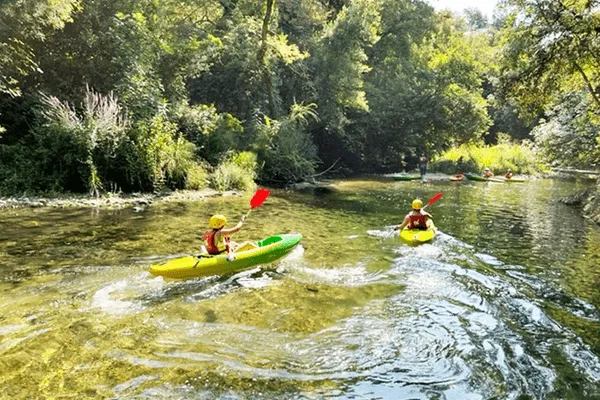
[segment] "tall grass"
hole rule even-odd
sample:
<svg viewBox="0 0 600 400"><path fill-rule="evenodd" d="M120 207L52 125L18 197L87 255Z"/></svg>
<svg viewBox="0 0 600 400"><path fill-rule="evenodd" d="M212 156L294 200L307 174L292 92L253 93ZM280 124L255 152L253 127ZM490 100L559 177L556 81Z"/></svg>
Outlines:
<svg viewBox="0 0 600 400"><path fill-rule="evenodd" d="M232 155L224 159L209 176L210 186L221 192L234 189L245 190L253 189L256 187L255 180L257 176L257 158L255 154L251 152L240 152L242 153Z"/></svg>
<svg viewBox="0 0 600 400"><path fill-rule="evenodd" d="M443 153L434 159L431 166L432 170L451 174L459 172L480 172L486 167L496 174L503 174L510 168L514 174L534 174L546 170L544 165L529 144L519 144L506 141L501 141L498 145L492 146L469 144L464 144L458 147L452 148ZM462 162L459 161L462 156Z"/></svg>

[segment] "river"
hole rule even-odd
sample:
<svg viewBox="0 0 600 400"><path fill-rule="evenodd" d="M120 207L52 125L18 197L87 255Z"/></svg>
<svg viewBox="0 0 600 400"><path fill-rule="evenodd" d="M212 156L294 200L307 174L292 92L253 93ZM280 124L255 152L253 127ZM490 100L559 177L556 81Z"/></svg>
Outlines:
<svg viewBox="0 0 600 400"><path fill-rule="evenodd" d="M52 398L155 399L160 398L247 399L600 399L600 227L582 218L579 211L557 200L587 185L581 181L535 180L523 184L394 182L368 178L334 181L331 191L273 191L268 200L250 215L236 240L260 239L275 233L300 232L304 237L300 246L281 261L230 276L174 281L150 277L147 267L175 256L196 252L209 216L219 211L234 221L246 211L251 195L192 202L155 204L138 213L131 209L16 209L0 211L0 397L13 399ZM433 243L412 247L402 244L390 229L408 212L413 197L426 201L441 190L444 197L430 208L440 232Z"/></svg>

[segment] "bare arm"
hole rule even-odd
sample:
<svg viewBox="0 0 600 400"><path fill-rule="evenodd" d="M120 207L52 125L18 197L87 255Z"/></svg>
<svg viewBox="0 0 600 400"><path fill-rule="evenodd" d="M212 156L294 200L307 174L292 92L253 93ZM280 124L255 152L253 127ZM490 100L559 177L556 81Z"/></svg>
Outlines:
<svg viewBox="0 0 600 400"><path fill-rule="evenodd" d="M404 219L401 225L395 227L394 230L400 230L404 229L409 222L409 216L407 215Z"/></svg>
<svg viewBox="0 0 600 400"><path fill-rule="evenodd" d="M246 216L244 214L238 224L232 228L228 229L222 229L219 234L226 235L232 234L239 231L242 227Z"/></svg>

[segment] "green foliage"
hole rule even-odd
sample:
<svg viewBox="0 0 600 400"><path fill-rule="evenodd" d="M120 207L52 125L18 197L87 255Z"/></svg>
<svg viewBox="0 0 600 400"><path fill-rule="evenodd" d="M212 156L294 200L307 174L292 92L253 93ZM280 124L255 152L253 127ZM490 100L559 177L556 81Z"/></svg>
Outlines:
<svg viewBox="0 0 600 400"><path fill-rule="evenodd" d="M330 124L334 130L342 131L346 120L343 114L344 109L369 110L364 89L364 74L370 70L365 49L378 41L379 11L376 2L365 0L357 0L342 8L336 19L327 24L324 31L314 52L313 64L317 72L316 85L320 98L330 100L322 104L321 117Z"/></svg>
<svg viewBox="0 0 600 400"><path fill-rule="evenodd" d="M259 137L256 148L263 165L261 172L260 179L264 181L279 184L302 181L307 179L315 173L318 160L316 153L316 148L307 131L308 121L317 119L316 108L315 104L304 105L296 104L290 109L290 114L279 121L267 119L264 124L258 126Z"/></svg>
<svg viewBox="0 0 600 400"><path fill-rule="evenodd" d="M185 189L194 190L199 190L208 187L209 183L209 174L206 168L199 164L191 164L186 172L185 183Z"/></svg>
<svg viewBox="0 0 600 400"><path fill-rule="evenodd" d="M251 152L242 152L238 154L233 154L223 160L209 176L210 186L222 192L228 190L250 190L256 188L255 180L257 176L257 158L255 154Z"/></svg>
<svg viewBox="0 0 600 400"><path fill-rule="evenodd" d="M128 122L123 116L121 108L113 95L103 96L88 89L84 98L80 113L78 113L67 103L62 102L55 97L41 95L42 107L40 112L44 122L37 135L38 140L51 146L42 146L46 151L45 157L50 164L53 158L69 157L70 162L64 167L69 168L75 166L80 173L80 177L86 184L91 194L98 195L103 185L103 180L99 168L106 169L115 155L117 149L124 139L128 128ZM73 146L73 150L63 153L65 144L69 146ZM70 174L69 170L64 173Z"/></svg>
<svg viewBox="0 0 600 400"><path fill-rule="evenodd" d="M66 22L72 21L71 16L80 6L80 2L76 0L23 0L0 3L0 93L4 92L14 96L21 94L21 80L31 73L37 73L41 72L35 52L31 45L32 41L42 41L54 30L63 28Z"/></svg>
<svg viewBox="0 0 600 400"><path fill-rule="evenodd" d="M19 0L0 5L0 144L3 156L0 174L4 188L88 191L95 195L104 190L161 190L165 188L201 188L210 183L220 189L249 187L256 166L240 166L232 157L250 149L257 154L260 180L282 185L310 178L323 166L335 165L348 172L397 170L414 164L419 153L438 154L465 143L494 142L501 131L515 139L527 139L541 116L548 116L536 130L537 149L554 163L570 166L598 163L597 120L600 81L597 1L545 2L530 0L506 0L491 26L478 10L466 10L463 17L447 12L436 13L426 0L122 0ZM496 163L500 169L512 164L529 165L529 159L514 154L511 160L482 154L472 158L473 168ZM53 94L40 102L39 92Z"/></svg>
<svg viewBox="0 0 600 400"><path fill-rule="evenodd" d="M600 162L600 116L593 112L593 107L586 93L579 92L569 94L564 97L563 101L547 114L547 119L542 120L539 125L534 128L532 133L539 151L552 165L584 168L592 166L597 166Z"/></svg>
<svg viewBox="0 0 600 400"><path fill-rule="evenodd" d="M598 54L600 54L600 40L597 33L600 29L600 21L597 1L578 0L569 2L557 1L540 2L533 0L503 0L504 6L509 13L506 19L503 35L503 56L504 72L502 77L505 88L517 99L523 113L532 118L539 117L547 107L560 100L562 94L583 90L587 91L596 109L600 109L600 96L597 91L600 86L600 74L598 74Z"/></svg>
<svg viewBox="0 0 600 400"><path fill-rule="evenodd" d="M230 114L226 113L219 114L214 106L205 105L199 104L194 106L182 105L175 110L173 119L178 125L180 130L187 139L196 145L198 155L213 165L216 165L229 150L242 147L242 136L243 128L239 120Z"/></svg>
<svg viewBox="0 0 600 400"><path fill-rule="evenodd" d="M142 122L136 128L132 137L136 156L133 159L138 179L142 180L145 176L149 177L152 187L155 192L161 191L167 187L178 188L185 187L189 170L198 175L198 164L195 157L195 146L180 135L177 130L177 125L171 122L162 114L157 114L148 122ZM197 180L195 184L201 184Z"/></svg>
<svg viewBox="0 0 600 400"><path fill-rule="evenodd" d="M479 9L475 8L468 8L464 10L465 16L468 24L471 29L477 30L486 28L490 24L487 18Z"/></svg>
<svg viewBox="0 0 600 400"><path fill-rule="evenodd" d="M533 150L531 145L511 143L508 139L508 136L504 135L499 144L494 146L490 146L471 144L464 144L460 146L451 148L434 159L431 165L432 170L453 174L459 172L469 172L480 173L485 167L489 168L496 174L503 174L510 168L513 173L522 174L534 174L542 170L543 166Z"/></svg>

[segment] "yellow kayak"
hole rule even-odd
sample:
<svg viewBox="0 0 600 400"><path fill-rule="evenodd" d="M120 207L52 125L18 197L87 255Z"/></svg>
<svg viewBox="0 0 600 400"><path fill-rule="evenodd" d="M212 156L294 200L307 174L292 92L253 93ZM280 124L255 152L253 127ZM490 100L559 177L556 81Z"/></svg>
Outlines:
<svg viewBox="0 0 600 400"><path fill-rule="evenodd" d="M302 234L280 234L269 237L254 244L241 245L233 254L235 258L227 260L227 254L223 254L211 256L207 255L182 257L171 260L163 264L152 265L149 272L155 276L160 276L171 279L183 279L235 273L259 264L267 264L285 256L302 240Z"/></svg>
<svg viewBox="0 0 600 400"><path fill-rule="evenodd" d="M526 181L525 179L521 178L504 178L504 181L507 183L522 183Z"/></svg>
<svg viewBox="0 0 600 400"><path fill-rule="evenodd" d="M435 236L437 230L432 220L428 222L428 230L410 229L403 229L400 233L400 238L404 241L410 245L418 245L427 242L431 241Z"/></svg>

